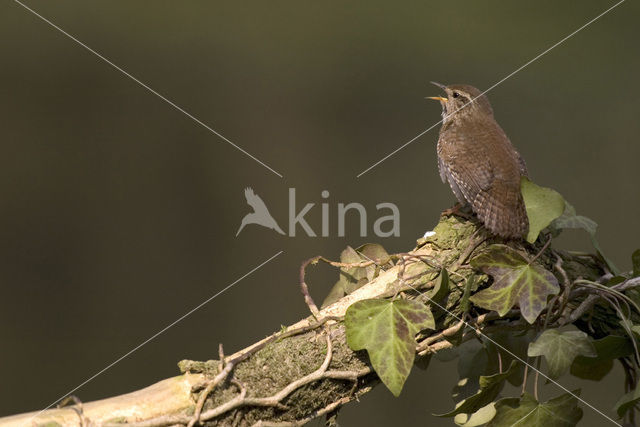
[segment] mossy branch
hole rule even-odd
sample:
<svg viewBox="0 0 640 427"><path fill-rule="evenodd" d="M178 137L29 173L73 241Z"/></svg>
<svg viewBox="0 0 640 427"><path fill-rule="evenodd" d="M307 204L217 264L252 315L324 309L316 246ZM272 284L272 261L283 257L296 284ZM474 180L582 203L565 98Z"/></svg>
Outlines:
<svg viewBox="0 0 640 427"><path fill-rule="evenodd" d="M443 217L434 236L420 240L415 250L393 256L395 264L381 269L373 280L323 309L317 309L307 291L305 298L312 311L312 315L230 356L220 355L219 359L201 362L185 360L178 364L183 374L159 382L139 391L70 408L60 408L0 418L0 426L22 426L91 425L117 427L125 425L141 427L179 425L282 426L301 425L319 416L333 413L341 406L368 392L379 383L365 352L354 352L347 346L343 321L347 308L355 302L373 298L388 298L400 295L406 298L424 299L423 293L434 286L442 268L449 270L452 285L442 303L446 310L469 319L464 323L451 316L442 316L436 331L417 336L416 357L424 357L494 329L526 329L527 325L516 308L503 316L474 308L470 312L463 297L468 276L474 275L474 291L488 281L488 277L480 274L467 263L472 254L492 243L504 242L484 234L478 224L455 217ZM607 326L592 315L602 295L602 290L571 285L578 279L596 282L606 273L602 264L594 256L574 255L547 248L539 254L543 246L511 241L507 243L534 257L556 275L564 287L552 312L542 311L541 318L548 326L587 321L591 330L605 330ZM346 265L317 257L307 264L326 261L338 268ZM303 268L300 279L303 288L307 287Z"/></svg>

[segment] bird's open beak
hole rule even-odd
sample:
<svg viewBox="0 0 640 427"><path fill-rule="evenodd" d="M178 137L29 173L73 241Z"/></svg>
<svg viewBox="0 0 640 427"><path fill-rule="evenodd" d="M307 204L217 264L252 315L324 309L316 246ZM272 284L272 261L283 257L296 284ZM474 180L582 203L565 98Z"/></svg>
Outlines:
<svg viewBox="0 0 640 427"><path fill-rule="evenodd" d="M447 98L436 96L434 97L425 97L425 99L428 99L437 100L444 103L447 102Z"/></svg>
<svg viewBox="0 0 640 427"><path fill-rule="evenodd" d="M425 99L430 99L439 101L443 103L445 103L447 102L447 98L438 96L434 97L425 97ZM432 84L446 91L446 86L442 84L435 82L431 81Z"/></svg>

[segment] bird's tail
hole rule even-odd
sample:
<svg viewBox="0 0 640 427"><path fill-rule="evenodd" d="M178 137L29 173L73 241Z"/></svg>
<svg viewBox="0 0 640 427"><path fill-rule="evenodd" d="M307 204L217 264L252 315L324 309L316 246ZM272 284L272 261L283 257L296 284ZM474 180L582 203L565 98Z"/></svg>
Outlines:
<svg viewBox="0 0 640 427"><path fill-rule="evenodd" d="M523 236L528 230L529 224L524 202L520 188L519 180L517 186L502 180L496 179L488 190L479 192L473 203L474 210L480 219L491 232L500 236L508 238L518 238Z"/></svg>

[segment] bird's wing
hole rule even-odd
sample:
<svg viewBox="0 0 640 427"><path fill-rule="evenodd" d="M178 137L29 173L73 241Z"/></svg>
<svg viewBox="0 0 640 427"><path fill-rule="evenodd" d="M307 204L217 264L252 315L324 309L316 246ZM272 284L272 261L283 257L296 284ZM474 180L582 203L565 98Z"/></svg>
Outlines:
<svg viewBox="0 0 640 427"><path fill-rule="evenodd" d="M495 122L493 122L493 126L496 132L500 134L505 139L509 142L508 145L512 156L516 159L518 166L521 177L522 176L528 177L528 172L525 160L516 149L511 142L502 128Z"/></svg>
<svg viewBox="0 0 640 427"><path fill-rule="evenodd" d="M522 235L528 226L525 208L520 190L520 176L526 169L521 159L505 135L503 141L496 141L496 132L489 127L477 126L470 133L468 128L465 133L454 130L445 135L446 141L440 152L443 163L448 169L447 177L453 181L482 222L494 233L506 237L517 237Z"/></svg>
<svg viewBox="0 0 640 427"><path fill-rule="evenodd" d="M482 140L482 135L471 140L460 132L451 131L444 135L439 151L439 163L440 167L456 194L456 190L462 193L467 202L472 204L478 193L491 187L494 178L492 160L488 155L486 148Z"/></svg>
<svg viewBox="0 0 640 427"><path fill-rule="evenodd" d="M438 158L438 167L440 176L443 183L447 182L448 177L447 170L446 166L443 164L443 160L439 155Z"/></svg>
<svg viewBox="0 0 640 427"><path fill-rule="evenodd" d="M522 195L519 189L519 182L515 186L513 182L497 179L489 190L480 192L474 201L479 217L490 231L504 237L520 237L527 233L528 225L528 219Z"/></svg>
<svg viewBox="0 0 640 427"><path fill-rule="evenodd" d="M494 179L491 169L485 169L471 170L462 165L451 165L448 176L453 179L455 185L463 195L467 202L473 205L473 203L477 196L480 192L488 190L491 186Z"/></svg>
<svg viewBox="0 0 640 427"><path fill-rule="evenodd" d="M483 170L477 170L472 176L467 172L452 172L451 175L459 189L485 226L494 233L506 237L519 237L526 233L528 226L528 221L524 203L520 189L519 179L505 179Z"/></svg>
<svg viewBox="0 0 640 427"><path fill-rule="evenodd" d="M522 156L521 156L519 152L515 151L515 148L514 150L515 154L518 161L521 176L528 177L528 173L526 163Z"/></svg>
<svg viewBox="0 0 640 427"><path fill-rule="evenodd" d="M268 211L267 207L262 200L258 195L254 193L253 189L248 186L245 190L245 195L248 205L252 207L255 212L264 211Z"/></svg>

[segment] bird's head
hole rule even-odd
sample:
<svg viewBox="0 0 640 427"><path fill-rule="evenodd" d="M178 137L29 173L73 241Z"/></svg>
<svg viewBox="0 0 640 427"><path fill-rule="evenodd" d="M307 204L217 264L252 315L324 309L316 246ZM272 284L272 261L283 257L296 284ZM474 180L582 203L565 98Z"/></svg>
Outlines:
<svg viewBox="0 0 640 427"><path fill-rule="evenodd" d="M462 117L466 116L493 115L493 111L487 97L479 90L472 86L464 84L456 84L447 86L434 82L430 82L442 89L446 92L446 97L438 96L426 98L440 101L443 108L443 123L447 123L454 116Z"/></svg>

